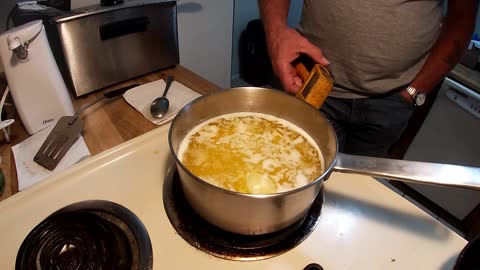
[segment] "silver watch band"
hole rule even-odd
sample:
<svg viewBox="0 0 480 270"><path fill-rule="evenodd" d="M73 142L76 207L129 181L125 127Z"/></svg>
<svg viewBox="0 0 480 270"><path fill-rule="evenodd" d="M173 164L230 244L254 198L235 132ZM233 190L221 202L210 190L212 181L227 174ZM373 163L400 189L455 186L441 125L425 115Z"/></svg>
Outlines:
<svg viewBox="0 0 480 270"><path fill-rule="evenodd" d="M420 91L414 87L410 86L409 86L404 90L412 97L415 106L420 106L424 104L425 103L426 95L426 94Z"/></svg>
<svg viewBox="0 0 480 270"><path fill-rule="evenodd" d="M411 98L415 98L416 93L417 95L418 90L415 88L411 86L409 86L404 90L411 96L413 97Z"/></svg>

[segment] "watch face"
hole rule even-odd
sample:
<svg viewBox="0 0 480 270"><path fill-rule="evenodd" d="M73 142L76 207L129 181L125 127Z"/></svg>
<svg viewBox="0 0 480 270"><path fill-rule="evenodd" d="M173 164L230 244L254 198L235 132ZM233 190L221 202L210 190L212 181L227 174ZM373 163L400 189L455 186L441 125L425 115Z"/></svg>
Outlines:
<svg viewBox="0 0 480 270"><path fill-rule="evenodd" d="M424 104L426 99L426 95L424 93L421 93L417 94L415 98L415 102L417 106L420 106Z"/></svg>

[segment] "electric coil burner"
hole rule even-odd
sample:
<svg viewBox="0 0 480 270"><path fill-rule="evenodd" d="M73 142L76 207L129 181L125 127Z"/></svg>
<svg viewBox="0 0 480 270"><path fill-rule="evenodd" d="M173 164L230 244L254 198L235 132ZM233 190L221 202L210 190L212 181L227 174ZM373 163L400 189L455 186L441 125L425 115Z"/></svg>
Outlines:
<svg viewBox="0 0 480 270"><path fill-rule="evenodd" d="M31 269L103 269L110 270L152 269L152 247L147 231L139 219L128 209L118 204L107 201L83 201L63 208L49 216L32 230L23 242L17 255L16 264L16 270Z"/></svg>
<svg viewBox="0 0 480 270"><path fill-rule="evenodd" d="M308 212L301 220L287 228L275 233L255 236L248 236L227 232L210 224L199 216L195 212L189 205L184 196L176 166L172 165L168 170L167 174L164 181L163 194L163 200L165 209L168 217L171 223L179 235L191 245L196 248L211 255L227 260L248 261L258 260L270 258L281 254L293 248L302 242L315 228L318 222L323 203L323 187Z"/></svg>

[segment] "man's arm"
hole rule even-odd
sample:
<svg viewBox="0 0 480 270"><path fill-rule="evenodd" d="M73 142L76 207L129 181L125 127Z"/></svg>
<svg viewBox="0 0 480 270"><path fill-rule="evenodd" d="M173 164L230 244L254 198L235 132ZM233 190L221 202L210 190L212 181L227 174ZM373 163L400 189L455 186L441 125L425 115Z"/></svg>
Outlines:
<svg viewBox="0 0 480 270"><path fill-rule="evenodd" d="M439 36L436 42L432 48L426 62L410 85L421 91L429 92L440 83L450 70L458 63L470 41L475 27L475 23L478 0L448 0L447 16ZM407 100L411 101L412 99L406 92L402 93Z"/></svg>
<svg viewBox="0 0 480 270"><path fill-rule="evenodd" d="M291 63L302 53L309 55L314 61L326 65L330 64L319 48L312 44L295 30L287 26L287 21L290 4L290 0L258 0L259 6L266 37L268 50L274 73L278 76L285 90L292 93L296 93L300 88L303 82L296 72Z"/></svg>

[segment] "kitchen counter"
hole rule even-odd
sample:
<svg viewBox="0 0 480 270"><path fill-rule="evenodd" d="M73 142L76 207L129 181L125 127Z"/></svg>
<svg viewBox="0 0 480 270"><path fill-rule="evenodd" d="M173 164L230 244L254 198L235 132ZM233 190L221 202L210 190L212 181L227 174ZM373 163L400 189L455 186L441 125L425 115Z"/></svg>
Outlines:
<svg viewBox="0 0 480 270"><path fill-rule="evenodd" d="M105 101L91 107L82 113L85 123L84 130L82 134L86 144L92 156L111 148L154 129L158 127L147 120L137 111L132 107L122 98L118 98L111 101ZM176 80L193 90L201 94L206 94L221 88L195 74L186 68L179 65L174 68L167 69L153 73L121 83L87 95L79 98L73 98L73 102L75 109L95 99L107 91L112 90L135 83L142 84L161 79L167 75L173 75ZM6 184L5 190L0 200L5 199L18 192L18 187L17 176L14 158L11 147L25 140L29 135L21 123L17 115L16 122L12 125L11 134L11 144L6 143L2 135L0 142L0 153L2 160L1 168L5 176Z"/></svg>

